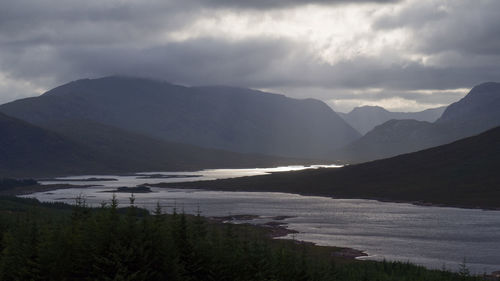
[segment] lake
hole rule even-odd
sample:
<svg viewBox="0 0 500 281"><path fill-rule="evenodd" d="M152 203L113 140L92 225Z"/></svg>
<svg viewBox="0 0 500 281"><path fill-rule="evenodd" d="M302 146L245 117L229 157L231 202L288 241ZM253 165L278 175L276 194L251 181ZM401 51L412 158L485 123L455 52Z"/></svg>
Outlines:
<svg viewBox="0 0 500 281"><path fill-rule="evenodd" d="M159 201L165 211L171 212L174 207L187 213L196 213L198 209L206 216L221 216L251 214L261 217L243 222L259 224L274 220L276 216L288 216L283 222L289 228L300 232L284 237L313 242L320 245L350 247L366 252L369 256L361 259L408 261L431 268L444 268L455 270L465 257L467 266L476 274L500 270L500 211L421 206L403 203L394 203L357 199L338 199L322 197L270 192L239 192L165 188L152 188L153 193L135 193L136 205L152 210ZM104 176L88 176L61 178L56 181L44 181L43 184L56 183L66 183L82 185L99 185L94 187L64 189L27 195L43 201L55 201L73 203L77 196L82 195L90 205L97 206L111 198L112 194L108 192L119 187L149 183L190 181L243 176L259 175L271 172L294 170L319 167L292 166L266 169L223 169L181 173L171 172L142 173L138 175ZM130 193L115 193L121 205L128 205ZM84 180L94 178L92 181Z"/></svg>

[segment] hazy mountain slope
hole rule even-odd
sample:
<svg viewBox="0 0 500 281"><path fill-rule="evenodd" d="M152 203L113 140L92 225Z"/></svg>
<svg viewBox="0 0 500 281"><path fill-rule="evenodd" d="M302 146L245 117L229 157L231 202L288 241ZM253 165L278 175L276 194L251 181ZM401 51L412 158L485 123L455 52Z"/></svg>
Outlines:
<svg viewBox="0 0 500 281"><path fill-rule="evenodd" d="M203 148L187 144L174 143L148 137L135 133L85 120L64 120L54 122L47 125L61 135L77 143L90 147L95 154L105 157L107 162L119 167L121 171L157 171L180 170L190 170L208 168L261 167L302 163L307 160L297 160L263 155L238 153L221 150Z"/></svg>
<svg viewBox="0 0 500 281"><path fill-rule="evenodd" d="M333 196L343 198L371 198L398 201L424 202L459 206L493 208L500 208L500 174L498 170L500 163L500 126L482 134L457 141L453 143L413 153L401 155L392 158L338 168L334 168L285 173L278 173L270 175L208 182L175 184L175 186L212 188L219 189L273 191Z"/></svg>
<svg viewBox="0 0 500 281"><path fill-rule="evenodd" d="M474 87L464 98L448 107L443 114L435 123L453 128L456 131L461 134L471 135L476 134L500 125L500 83L488 82Z"/></svg>
<svg viewBox="0 0 500 281"><path fill-rule="evenodd" d="M425 121L407 120L390 120L383 124L378 126L374 129L358 140L335 152L334 157L344 162L352 163L356 163L394 156L435 146L442 144L441 134L437 132L433 124Z"/></svg>
<svg viewBox="0 0 500 281"><path fill-rule="evenodd" d="M68 120L45 124L54 131L32 125L26 122L0 114L0 176L25 176L32 177L75 174L86 174L119 173L149 171L190 170L206 168L245 167L258 167L300 163L304 161L259 155L245 154L202 148L184 144L173 143L150 138L100 124L81 120Z"/></svg>
<svg viewBox="0 0 500 281"><path fill-rule="evenodd" d="M421 122L409 120L392 120L376 127L358 140L333 153L333 158L354 163L390 157L404 153L412 152L427 148L452 142L456 140L474 135L496 126L500 126L500 83L490 83L481 84L472 88L468 95L461 100L449 106L445 111L440 119L433 123Z"/></svg>
<svg viewBox="0 0 500 281"><path fill-rule="evenodd" d="M413 119L419 121L435 122L440 117L446 108L444 107L433 108L418 112L392 112L378 106L364 106L360 107L357 107L348 113L338 113L346 122L363 135L370 131L377 126L382 124L392 119L404 120L405 119Z"/></svg>
<svg viewBox="0 0 500 281"><path fill-rule="evenodd" d="M9 175L13 176L30 174L37 175L48 173L52 173L56 170L60 170L63 173L71 173L81 169L91 169L98 159L92 154L90 150L57 134L32 125L20 120L5 115L0 113L0 175ZM74 162L79 164L75 167Z"/></svg>
<svg viewBox="0 0 500 281"><path fill-rule="evenodd" d="M326 151L342 146L361 136L325 104L317 100L310 99L302 100L293 99L280 95L245 89L225 87L185 87L147 79L116 77L107 77L93 80L86 79L69 83L51 90L39 97L20 100L0 106L0 111L38 125L54 121L68 119L85 119L150 136L166 140L234 151L312 158L324 156Z"/></svg>

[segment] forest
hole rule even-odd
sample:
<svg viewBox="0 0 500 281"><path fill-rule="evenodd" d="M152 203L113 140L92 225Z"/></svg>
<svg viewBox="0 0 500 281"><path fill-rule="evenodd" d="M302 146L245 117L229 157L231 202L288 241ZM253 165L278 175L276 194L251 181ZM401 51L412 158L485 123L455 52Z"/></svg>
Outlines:
<svg viewBox="0 0 500 281"><path fill-rule="evenodd" d="M433 270L403 262L378 262L350 260L334 256L328 247L320 247L292 240L272 239L265 228L247 225L224 224L205 218L200 214L188 215L174 208L169 210L158 205L152 213L137 207L132 195L127 207L123 208L113 195L109 202L104 203L98 208L90 208L82 198L77 198L73 206L60 203L41 203L37 200L13 197L0 197L0 280L299 280L486 280L482 276L470 276L465 264L457 273L444 270Z"/></svg>

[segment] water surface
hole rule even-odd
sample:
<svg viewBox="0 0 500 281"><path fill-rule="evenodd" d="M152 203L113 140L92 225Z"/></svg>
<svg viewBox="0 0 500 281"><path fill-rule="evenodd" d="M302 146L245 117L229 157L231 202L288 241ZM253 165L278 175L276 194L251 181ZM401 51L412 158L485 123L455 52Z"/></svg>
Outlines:
<svg viewBox="0 0 500 281"><path fill-rule="evenodd" d="M500 212L470 209L418 206L402 203L390 203L371 200L341 199L270 192L243 192L172 189L152 187L152 193L135 194L137 205L152 210L159 201L165 211L171 212L174 207L187 213L196 213L198 208L204 216L218 216L254 214L262 217L247 222L259 224L271 221L276 216L287 216L291 217L284 220L288 228L299 231L293 238L325 245L349 247L364 251L369 255L366 259L407 261L433 268L445 267L455 271L464 258L472 271L479 274L485 272L500 270ZM66 189L37 193L30 195L42 201L56 201L73 203L76 196L83 195L89 204L96 205L111 198L111 193L102 193L120 186L133 186L144 183L185 181L263 174L271 171L263 169L245 169L243 170L212 170L184 173L199 178L139 179L131 176L117 177L118 181L89 182L81 181L82 184L99 184L103 186ZM122 206L127 205L130 194L124 193L116 194ZM181 175L178 173L164 173L171 175ZM80 179L90 178L94 176L87 176ZM304 167L296 167L292 169L301 169Z"/></svg>

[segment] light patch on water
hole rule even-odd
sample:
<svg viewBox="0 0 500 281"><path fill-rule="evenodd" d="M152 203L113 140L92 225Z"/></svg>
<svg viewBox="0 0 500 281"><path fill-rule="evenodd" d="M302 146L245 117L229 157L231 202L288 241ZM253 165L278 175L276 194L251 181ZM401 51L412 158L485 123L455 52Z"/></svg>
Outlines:
<svg viewBox="0 0 500 281"><path fill-rule="evenodd" d="M198 181L222 179L249 176L263 175L276 172L282 172L303 170L307 169L328 168L335 168L342 167L342 165L312 165L308 166L297 165L293 166L284 166L269 168L226 169L208 169L199 171L187 172L143 172L135 174L125 175L89 175L62 177L56 178L56 180L39 180L40 184L45 185L54 184L89 185L109 187L133 187L144 184L173 183L179 182ZM145 175L157 175L165 177L172 176L171 178L144 178ZM91 179L107 179L102 181L96 180L88 181Z"/></svg>

